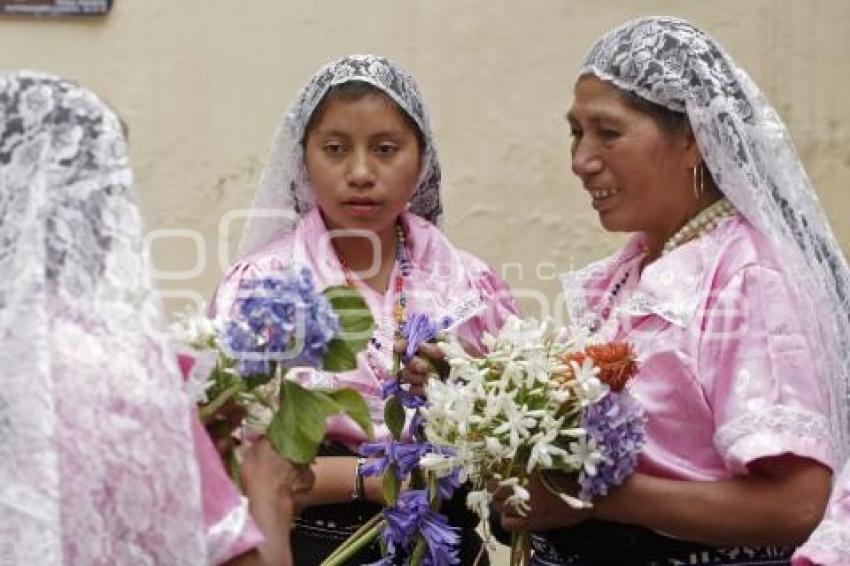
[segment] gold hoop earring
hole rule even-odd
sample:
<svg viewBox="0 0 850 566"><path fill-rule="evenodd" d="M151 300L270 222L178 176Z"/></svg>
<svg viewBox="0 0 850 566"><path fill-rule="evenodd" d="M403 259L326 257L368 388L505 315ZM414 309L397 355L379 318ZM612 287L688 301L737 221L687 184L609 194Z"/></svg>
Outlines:
<svg viewBox="0 0 850 566"><path fill-rule="evenodd" d="M692 170L693 176L693 192L696 200L700 200L704 193L704 171L701 163L694 166Z"/></svg>

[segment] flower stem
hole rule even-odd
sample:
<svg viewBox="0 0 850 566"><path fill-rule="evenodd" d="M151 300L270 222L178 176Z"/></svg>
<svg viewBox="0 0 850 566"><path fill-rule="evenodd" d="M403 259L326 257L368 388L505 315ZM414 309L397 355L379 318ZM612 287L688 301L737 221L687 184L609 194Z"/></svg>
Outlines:
<svg viewBox="0 0 850 566"><path fill-rule="evenodd" d="M474 561L472 566L477 566L482 563L483 559L487 552L487 546L484 544L482 544Z"/></svg>
<svg viewBox="0 0 850 566"><path fill-rule="evenodd" d="M512 533L511 541L510 560L510 566L526 566L530 560L530 542L528 532L523 530L524 531L516 531Z"/></svg>
<svg viewBox="0 0 850 566"><path fill-rule="evenodd" d="M559 498L573 509L586 509L592 507L592 504L570 494L568 489L558 486L543 470L538 476L543 487L553 495Z"/></svg>
<svg viewBox="0 0 850 566"><path fill-rule="evenodd" d="M427 489L429 504L432 510L439 511L441 504L438 488L438 479L435 472L429 471L427 474Z"/></svg>
<svg viewBox="0 0 850 566"><path fill-rule="evenodd" d="M409 560L409 566L419 566L424 556L424 554L427 549L427 545L424 539L420 536L412 553Z"/></svg>
<svg viewBox="0 0 850 566"><path fill-rule="evenodd" d="M365 523L344 542L331 553L321 564L321 566L336 566L345 564L363 548L377 537L384 525L383 514L377 513Z"/></svg>
<svg viewBox="0 0 850 566"><path fill-rule="evenodd" d="M232 446L228 452L227 457L230 476L240 493L244 493L244 490L241 479L241 466L235 450Z"/></svg>
<svg viewBox="0 0 850 566"><path fill-rule="evenodd" d="M199 417L203 424L206 425L210 424L218 411L234 396L241 390L242 386L240 383L236 383L226 389L207 405L199 409Z"/></svg>

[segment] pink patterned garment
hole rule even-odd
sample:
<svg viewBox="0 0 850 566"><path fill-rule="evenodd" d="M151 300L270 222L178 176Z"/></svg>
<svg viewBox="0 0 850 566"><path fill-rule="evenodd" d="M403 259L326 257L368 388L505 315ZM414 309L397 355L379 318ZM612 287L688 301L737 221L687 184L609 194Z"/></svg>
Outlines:
<svg viewBox="0 0 850 566"><path fill-rule="evenodd" d="M455 328L455 333L480 349L482 333L497 331L509 315L517 313L516 304L505 283L479 259L454 247L436 227L416 215L405 213L402 217L412 269L404 281L408 312L423 312L433 317L451 316L455 321L464 321ZM282 240L274 242L233 266L218 289L213 305L213 314L230 313L242 280L279 274L293 265L304 265L313 269L318 289L346 283L344 271L333 249L322 217L317 208L302 218L295 230ZM378 335L388 337L380 349L370 344L367 351L359 353L357 370L335 374L304 369L299 379L304 386L323 387L350 387L361 393L370 406L377 440L390 438L383 418L382 381L387 375L377 375L373 367L389 368L391 363L391 337L395 322L393 313L398 297L392 289L382 295L356 279L355 283L363 295L376 321ZM328 424L327 440L341 442L354 450L365 438L361 430L346 417L333 417ZM396 278L397 264L391 276L391 282Z"/></svg>
<svg viewBox="0 0 850 566"><path fill-rule="evenodd" d="M264 541L263 536L249 514L247 502L239 493L225 470L220 457L196 413L193 413L191 426L195 452L200 472L205 537L207 546L208 563L212 565L221 564L256 547ZM189 374L194 363L194 358L180 353L177 358L184 378Z"/></svg>
<svg viewBox="0 0 850 566"><path fill-rule="evenodd" d="M850 566L850 463L847 463L835 483L828 507L823 520L803 546L797 550L792 559L792 566L808 566L812 565L837 566Z"/></svg>
<svg viewBox="0 0 850 566"><path fill-rule="evenodd" d="M218 565L254 548L263 542L263 536L248 513L247 501L240 495L224 469L222 462L203 426L195 414L192 421L192 430L195 443L195 451L199 465L201 481L204 522L209 564Z"/></svg>
<svg viewBox="0 0 850 566"><path fill-rule="evenodd" d="M668 253L639 271L644 252L643 237L635 235L620 253L563 278L573 318L599 324L604 338L632 341L641 360L640 373L631 383L632 391L643 404L648 415L647 442L639 462L639 471L659 477L684 480L715 480L748 473L747 465L760 458L789 453L832 467L833 454L828 423L824 379L812 369L811 356L816 354L806 328L800 323L794 294L779 259L755 229L739 215L725 220L711 232Z"/></svg>

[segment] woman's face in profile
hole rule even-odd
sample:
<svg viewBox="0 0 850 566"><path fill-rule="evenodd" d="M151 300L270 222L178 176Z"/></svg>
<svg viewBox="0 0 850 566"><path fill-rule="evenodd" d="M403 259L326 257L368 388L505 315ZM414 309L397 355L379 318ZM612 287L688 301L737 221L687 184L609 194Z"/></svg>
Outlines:
<svg viewBox="0 0 850 566"><path fill-rule="evenodd" d="M573 172L581 179L604 228L610 231L643 232L669 237L671 218L680 218L680 212L693 206L694 196L690 189L693 152L685 134L674 135L662 130L653 117L630 106L618 88L593 76L585 75L576 84L574 102L567 115L573 140L571 150Z"/></svg>
<svg viewBox="0 0 850 566"><path fill-rule="evenodd" d="M330 229L363 229L378 233L394 227L396 219L404 210L414 191L420 170L420 150L416 135L393 102L380 95L368 95L353 101L337 99L329 102L319 122L308 134L305 144L305 158L312 188L319 206Z"/></svg>

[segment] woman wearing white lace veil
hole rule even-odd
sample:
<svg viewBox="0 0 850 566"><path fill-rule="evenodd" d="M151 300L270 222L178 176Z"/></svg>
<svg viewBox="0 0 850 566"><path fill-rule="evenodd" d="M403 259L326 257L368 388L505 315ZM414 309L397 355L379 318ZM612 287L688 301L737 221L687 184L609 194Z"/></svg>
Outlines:
<svg viewBox="0 0 850 566"><path fill-rule="evenodd" d="M322 66L301 92L277 131L240 247L241 260L228 272L214 300L215 311L227 315L243 280L274 275L297 264L311 267L318 288L348 283L359 288L376 320L376 330L365 352L359 353L357 369L347 372L302 371L298 378L307 385L354 388L367 400L378 440L390 438L383 414L382 386L391 382L393 339L407 309L424 313L436 320L448 315L455 323L454 332L479 347L483 331L495 331L516 307L504 283L482 261L454 247L436 227L441 214L439 164L428 115L415 80L396 63L375 55L352 55ZM380 509L383 499L380 478L369 477L362 483L357 472L365 461L356 454L365 436L349 419L330 419L324 445L314 467L318 481L292 535L296 564L316 564ZM475 519L461 507L448 513L454 525L462 527L461 560L471 562L481 544L474 530ZM354 562L378 560L377 544L372 546Z"/></svg>
<svg viewBox="0 0 850 566"><path fill-rule="evenodd" d="M68 81L36 72L0 73L0 271L4 276L0 284L0 365L4 370L0 400L0 563L17 565L220 564L233 558L240 564L260 564L260 557L252 550L263 541L198 422L192 422L189 401L182 389L177 361L161 330L161 316L142 253L142 227L133 191L125 141L117 116L92 93ZM250 457L249 469L262 475L272 473L279 462L259 451ZM273 484L269 476L258 483Z"/></svg>
<svg viewBox="0 0 850 566"><path fill-rule="evenodd" d="M599 331L605 339L630 340L641 358L641 371L630 386L647 411L647 443L640 457L637 473L588 510L572 511L545 490L534 489L532 519L524 520L502 512L506 527L553 532L534 535L536 564L787 564L792 550L812 531L824 509L831 468L846 455L850 277L841 253L780 118L755 85L712 38L688 22L663 16L634 20L603 36L591 49L580 73L568 118L573 135L572 168L585 187L605 229L636 233L619 253L563 278L573 320Z"/></svg>

